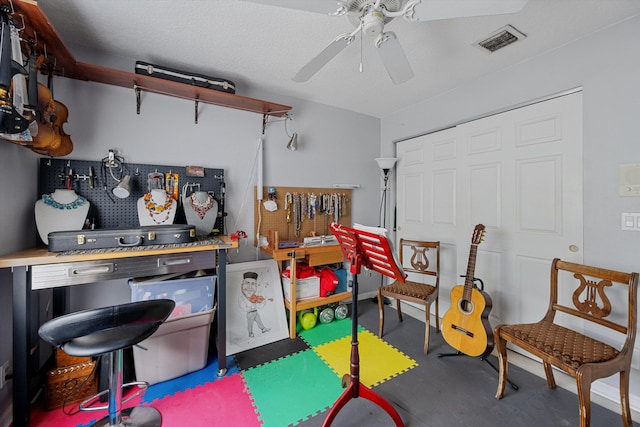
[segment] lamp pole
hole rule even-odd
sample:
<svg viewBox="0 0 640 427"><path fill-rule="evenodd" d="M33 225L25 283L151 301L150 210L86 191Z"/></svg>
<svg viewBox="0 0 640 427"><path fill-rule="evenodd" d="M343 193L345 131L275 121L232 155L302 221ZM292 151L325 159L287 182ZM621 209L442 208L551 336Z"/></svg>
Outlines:
<svg viewBox="0 0 640 427"><path fill-rule="evenodd" d="M379 222L382 217L382 227L386 228L387 195L388 187L388 182L391 172L391 170L394 166L398 158L390 157L384 157L382 158L377 158L375 159L377 163L383 174L383 185L379 217Z"/></svg>
<svg viewBox="0 0 640 427"><path fill-rule="evenodd" d="M387 203L387 199L388 181L390 173L390 169L383 169L383 190L382 192L380 212L379 219L382 217L382 227L386 229L386 223Z"/></svg>
<svg viewBox="0 0 640 427"><path fill-rule="evenodd" d="M382 218L381 226L386 229L387 227L386 221L387 205L388 182L391 172L391 170L394 166L398 158L386 157L388 158L375 158L376 161L383 174L383 184L379 216L379 222ZM385 297L384 303L388 305L391 302ZM381 276L381 287L384 283L384 276ZM372 299L372 302L377 303L377 296Z"/></svg>

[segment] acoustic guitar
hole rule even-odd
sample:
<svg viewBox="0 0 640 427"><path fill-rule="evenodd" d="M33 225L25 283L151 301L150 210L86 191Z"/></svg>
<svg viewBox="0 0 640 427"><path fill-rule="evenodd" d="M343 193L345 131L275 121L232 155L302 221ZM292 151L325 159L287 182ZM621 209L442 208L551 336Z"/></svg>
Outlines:
<svg viewBox="0 0 640 427"><path fill-rule="evenodd" d="M477 251L477 247L483 239L485 234L485 226L479 223L474 229L472 237L466 276L464 285L455 286L450 292L451 306L442 319L442 334L447 343L460 352L472 357L488 355L492 350L494 345L493 333L488 318L492 305L492 301L488 294L474 286L474 275Z"/></svg>

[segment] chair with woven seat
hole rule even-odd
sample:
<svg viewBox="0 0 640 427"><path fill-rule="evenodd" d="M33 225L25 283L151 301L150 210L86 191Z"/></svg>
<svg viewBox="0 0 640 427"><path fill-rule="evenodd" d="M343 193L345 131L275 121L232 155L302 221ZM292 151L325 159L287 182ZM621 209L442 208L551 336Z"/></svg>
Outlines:
<svg viewBox="0 0 640 427"><path fill-rule="evenodd" d="M390 284L381 286L378 290L378 302L380 319L378 336L382 339L384 328L384 297L395 299L398 319L401 323L403 319L401 305L401 301L411 302L425 306L425 331L424 354L428 353L430 325L430 305L435 302L435 319L436 331L440 333L439 320L439 305L438 301L440 270L440 241L423 241L404 239L400 239L399 250L399 261L408 277L404 283L396 281Z"/></svg>
<svg viewBox="0 0 640 427"><path fill-rule="evenodd" d="M109 414L91 426L132 426L159 427L162 423L161 414L155 408L139 406L123 409L121 405L131 398L122 399L123 388L130 386L138 386L142 389L146 388L147 383L139 382L122 385L123 350L132 346L151 336L170 315L175 306L175 301L164 299L136 302L76 312L51 319L40 327L38 333L43 340L61 349L71 356L85 356L95 357L108 353L109 367L109 389L80 403L80 410L92 410L107 409ZM107 405L97 407L92 405L105 394L109 396Z"/></svg>
<svg viewBox="0 0 640 427"><path fill-rule="evenodd" d="M553 259L551 268L549 305L546 314L539 322L524 324L505 324L496 326L494 335L499 358L499 381L496 399L502 399L507 377L507 343L521 348L541 359L549 388L555 388L556 384L553 374L553 366L576 378L579 409L579 427L590 426L590 394L592 381L619 373L619 380L622 420L625 427L632 427L629 397L630 371L636 333L636 322L638 273L626 273Z"/></svg>

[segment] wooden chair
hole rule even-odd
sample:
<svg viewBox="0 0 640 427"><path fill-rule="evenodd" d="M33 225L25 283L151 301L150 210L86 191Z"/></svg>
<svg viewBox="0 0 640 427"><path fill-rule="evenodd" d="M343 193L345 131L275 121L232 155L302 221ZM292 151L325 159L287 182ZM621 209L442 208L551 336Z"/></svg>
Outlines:
<svg viewBox="0 0 640 427"><path fill-rule="evenodd" d="M623 426L632 427L629 399L629 380L636 330L636 322L638 273L626 273L562 261L555 258L552 263L550 281L551 289L548 310L543 319L536 323L495 326L496 347L499 357L499 381L496 399L503 398L507 376L507 342L519 347L542 359L549 389L556 387L551 366L558 368L576 378L579 406L580 427L590 426L590 397L591 383L600 378L608 377L616 373L620 374L620 395ZM621 348L584 334L593 326L599 325L598 335L602 337L606 327L611 338L620 338ZM566 325L572 319L574 324L584 325L579 331L560 325L555 315L561 312L562 324ZM609 296L619 291L625 293L616 299L610 299L604 291L610 291ZM606 319L610 314L614 314L611 319ZM622 304L611 304L618 301Z"/></svg>
<svg viewBox="0 0 640 427"><path fill-rule="evenodd" d="M435 313L436 331L440 333L439 320L439 309L438 300L440 269L440 241L423 241L400 239L399 252L399 262L406 273L413 273L425 276L425 281L406 280L404 284L397 281L390 284L381 286L378 291L378 300L380 321L379 326L379 337L382 338L384 327L384 297L394 298L396 302L398 320L402 322L401 300L420 304L425 306L425 332L424 351L426 355L428 351L430 324L430 304L435 301ZM408 255L409 261L404 265Z"/></svg>

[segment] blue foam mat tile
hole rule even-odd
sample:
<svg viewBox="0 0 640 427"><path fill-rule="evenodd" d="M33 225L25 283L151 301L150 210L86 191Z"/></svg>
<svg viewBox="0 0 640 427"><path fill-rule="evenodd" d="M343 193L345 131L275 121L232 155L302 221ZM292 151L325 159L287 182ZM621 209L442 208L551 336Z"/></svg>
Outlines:
<svg viewBox="0 0 640 427"><path fill-rule="evenodd" d="M149 403L153 401L176 393L182 391L220 379L218 376L219 364L215 356L204 368L187 374L183 376L170 380L151 385L143 395L142 402ZM226 359L227 372L225 376L239 372L240 370L234 357L228 355Z"/></svg>

